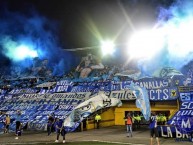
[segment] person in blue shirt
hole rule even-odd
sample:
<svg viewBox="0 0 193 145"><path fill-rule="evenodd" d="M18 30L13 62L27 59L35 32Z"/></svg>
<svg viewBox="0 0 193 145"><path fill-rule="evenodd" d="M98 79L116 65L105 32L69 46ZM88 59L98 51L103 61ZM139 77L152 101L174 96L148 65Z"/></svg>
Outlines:
<svg viewBox="0 0 193 145"><path fill-rule="evenodd" d="M150 125L149 123L150 133L150 145L153 145L153 139L154 135L156 138L157 145L160 145L159 140L158 136L159 138L159 136L157 128L157 116L155 112L152 112L150 119Z"/></svg>
<svg viewBox="0 0 193 145"><path fill-rule="evenodd" d="M65 143L65 136L66 132L64 126L63 125L63 121L58 118L56 118L55 127L55 128L57 135L57 140L56 138L55 142L59 142L59 139L60 133L62 137L63 135L63 143Z"/></svg>

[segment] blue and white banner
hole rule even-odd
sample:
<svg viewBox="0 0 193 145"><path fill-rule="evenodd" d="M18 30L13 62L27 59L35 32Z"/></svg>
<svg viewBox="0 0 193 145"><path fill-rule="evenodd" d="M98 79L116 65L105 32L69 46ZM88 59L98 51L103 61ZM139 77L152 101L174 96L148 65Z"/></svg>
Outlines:
<svg viewBox="0 0 193 145"><path fill-rule="evenodd" d="M161 137L176 138L176 141L188 141L192 142L193 140L192 141L192 137L189 133L185 132L182 132L182 130L174 125L173 126L169 126L165 125L166 126L158 126L158 129L160 132ZM179 140L181 139L183 138L183 140Z"/></svg>
<svg viewBox="0 0 193 145"><path fill-rule="evenodd" d="M155 78L146 78L141 80L135 81L123 81L122 84L122 89L125 89L130 88L131 83L135 83L134 84L147 89L156 89L166 87L170 86L169 85L169 83L167 79Z"/></svg>
<svg viewBox="0 0 193 145"><path fill-rule="evenodd" d="M24 95L16 96L15 98L23 100L23 99L27 99L30 100L30 99L34 100L38 99L42 99L47 98L45 97L49 95L47 94L48 95L38 94L22 94Z"/></svg>
<svg viewBox="0 0 193 145"><path fill-rule="evenodd" d="M163 88L159 89L153 89L147 90L148 94L148 96L147 96L150 100L155 101L161 101L172 100L176 100L178 97L178 92L177 88ZM111 91L110 96L110 97L115 98L117 98L121 100L135 100L136 98L136 97L133 92L133 90L129 89L124 89L126 90L115 91Z"/></svg>
<svg viewBox="0 0 193 145"><path fill-rule="evenodd" d="M62 86L69 85L73 85L73 82L68 80L61 80L63 81L58 81L57 80L56 85Z"/></svg>
<svg viewBox="0 0 193 145"><path fill-rule="evenodd" d="M35 93L38 91L36 89L28 88L24 89L13 89L13 90L8 93L10 94L30 94Z"/></svg>
<svg viewBox="0 0 193 145"><path fill-rule="evenodd" d="M44 123L44 124L38 121L36 122L38 123L34 122L29 122L28 125L28 129L31 130L38 130L38 131L42 130L46 130L47 124L48 123Z"/></svg>
<svg viewBox="0 0 193 145"><path fill-rule="evenodd" d="M99 87L89 86L75 86L74 88L73 86L71 92L95 92L96 93L100 90Z"/></svg>
<svg viewBox="0 0 193 145"><path fill-rule="evenodd" d="M91 92L96 93L100 91L110 91L112 88L111 82L109 81L107 82L92 82L78 83L78 86L73 86L71 92Z"/></svg>
<svg viewBox="0 0 193 145"><path fill-rule="evenodd" d="M80 92L78 93L55 93L51 95L53 99L78 99L83 100L88 99L91 94L90 92Z"/></svg>
<svg viewBox="0 0 193 145"><path fill-rule="evenodd" d="M111 81L105 81L103 82L81 82L77 84L80 86L87 86L100 87L110 86L111 85Z"/></svg>
<svg viewBox="0 0 193 145"><path fill-rule="evenodd" d="M186 101L193 101L193 91L191 92L186 92L180 93L180 101L183 101L181 102Z"/></svg>
<svg viewBox="0 0 193 145"><path fill-rule="evenodd" d="M80 92L78 93L62 93L46 94L25 94L15 97L18 99L25 100L23 99L30 100L34 100L49 99L56 99L54 100L63 99L73 99L84 100L88 99L91 94L90 92Z"/></svg>
<svg viewBox="0 0 193 145"><path fill-rule="evenodd" d="M41 89L39 93L40 94L52 93L63 92L70 92L71 90L71 86L65 85L58 85L56 86L52 89Z"/></svg>
<svg viewBox="0 0 193 145"><path fill-rule="evenodd" d="M172 87L168 88L167 86L167 88L151 89L148 90L148 95L150 100L153 101L162 101L171 100L175 100L177 99L179 95L178 94L178 89L176 87L170 88Z"/></svg>
<svg viewBox="0 0 193 145"><path fill-rule="evenodd" d="M47 83L40 84L35 87L39 88L49 88L55 85L57 83L55 82L45 82Z"/></svg>
<svg viewBox="0 0 193 145"><path fill-rule="evenodd" d="M193 86L182 86L178 88L180 96L180 101L193 101Z"/></svg>
<svg viewBox="0 0 193 145"><path fill-rule="evenodd" d="M193 130L193 101L186 101L182 102L182 103L180 107L180 110L175 114L173 118L168 121L168 124L173 125L178 129L178 132L182 133L180 134L185 134L186 136L190 136L192 134ZM183 138L185 137L183 136L182 136Z"/></svg>
<svg viewBox="0 0 193 145"><path fill-rule="evenodd" d="M136 98L136 97L133 92L132 90L126 89L128 90L115 91L111 91L110 96L110 98L116 98L122 100L135 100Z"/></svg>
<svg viewBox="0 0 193 145"><path fill-rule="evenodd" d="M94 96L80 104L76 107L75 108L70 114L64 121L65 130L68 132L74 131L78 126L82 120L83 120L94 112L103 108L114 106L121 106L122 104L122 103L119 99L115 98L110 98L103 93L102 92L97 95Z"/></svg>

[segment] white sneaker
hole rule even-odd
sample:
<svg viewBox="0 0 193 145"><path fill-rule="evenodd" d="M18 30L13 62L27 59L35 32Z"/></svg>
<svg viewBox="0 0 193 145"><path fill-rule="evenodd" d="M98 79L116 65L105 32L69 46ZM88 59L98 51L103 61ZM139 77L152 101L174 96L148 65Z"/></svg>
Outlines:
<svg viewBox="0 0 193 145"><path fill-rule="evenodd" d="M15 139L18 139L18 137L15 137Z"/></svg>
<svg viewBox="0 0 193 145"><path fill-rule="evenodd" d="M65 143L65 140L63 140L63 143Z"/></svg>
<svg viewBox="0 0 193 145"><path fill-rule="evenodd" d="M55 142L60 142L57 140L55 140Z"/></svg>

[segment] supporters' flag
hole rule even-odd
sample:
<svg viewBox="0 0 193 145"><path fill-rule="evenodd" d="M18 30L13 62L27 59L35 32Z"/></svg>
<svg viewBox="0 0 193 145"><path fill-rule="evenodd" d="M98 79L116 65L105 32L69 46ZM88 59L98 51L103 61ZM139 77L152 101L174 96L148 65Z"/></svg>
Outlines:
<svg viewBox="0 0 193 145"><path fill-rule="evenodd" d="M115 76L126 76L135 80L139 79L139 78L141 74L141 72L140 71L132 70L126 70L119 73L116 73Z"/></svg>
<svg viewBox="0 0 193 145"><path fill-rule="evenodd" d="M93 113L103 108L114 106L121 106L122 104L122 103L119 99L115 98L110 98L107 96L102 92L98 93L100 94L95 95L89 99L82 103L77 106L69 115L64 121L65 130L68 132L74 131L84 119Z"/></svg>
<svg viewBox="0 0 193 145"><path fill-rule="evenodd" d="M151 111L150 108L150 104L148 95L148 91L144 88L139 87L141 86L134 85L132 82L131 86L131 90L132 89L134 94L136 97L136 105L138 109L139 107L145 119L146 120L148 121L150 117L151 113L150 115Z"/></svg>
<svg viewBox="0 0 193 145"><path fill-rule="evenodd" d="M45 82L47 83L40 84L35 87L39 88L49 88L55 85L57 83L55 82Z"/></svg>
<svg viewBox="0 0 193 145"><path fill-rule="evenodd" d="M168 77L172 77L178 75L184 75L182 73L174 68L170 67L165 67L161 68L157 70L153 73L153 77L162 77L160 78Z"/></svg>

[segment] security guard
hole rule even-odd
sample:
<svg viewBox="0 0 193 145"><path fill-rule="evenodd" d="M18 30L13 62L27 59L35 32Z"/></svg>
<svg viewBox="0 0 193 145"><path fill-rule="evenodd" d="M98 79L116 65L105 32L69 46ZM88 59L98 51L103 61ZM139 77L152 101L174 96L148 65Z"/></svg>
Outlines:
<svg viewBox="0 0 193 145"><path fill-rule="evenodd" d="M97 129L99 129L99 124L101 120L101 116L98 114L97 113L95 117L95 121L97 124Z"/></svg>
<svg viewBox="0 0 193 145"><path fill-rule="evenodd" d="M164 114L160 116L161 125L165 125L167 120L166 116L164 115L166 114Z"/></svg>
<svg viewBox="0 0 193 145"><path fill-rule="evenodd" d="M136 117L135 116L136 122L136 128L139 129L140 128L141 118L141 117L138 113Z"/></svg>

